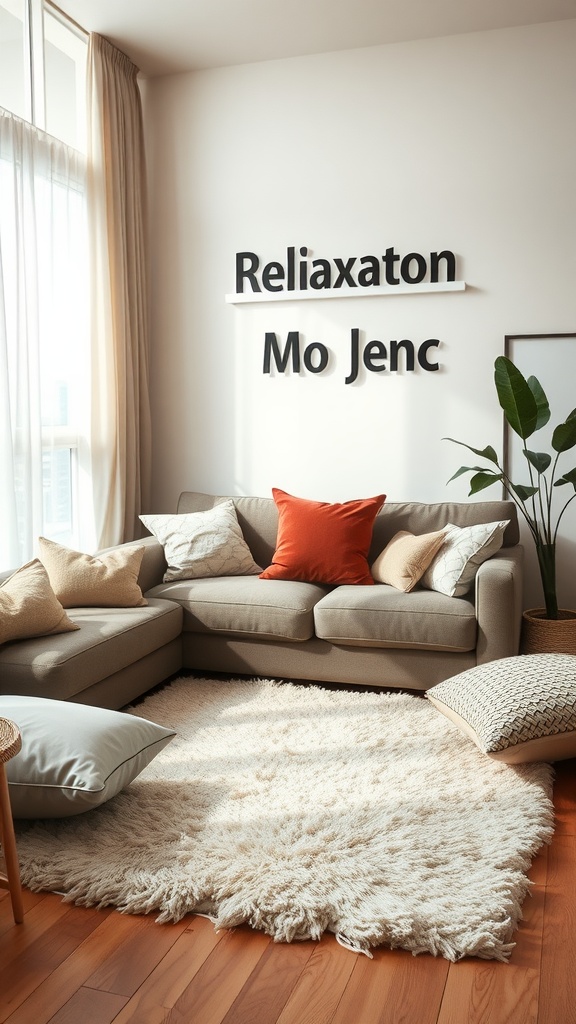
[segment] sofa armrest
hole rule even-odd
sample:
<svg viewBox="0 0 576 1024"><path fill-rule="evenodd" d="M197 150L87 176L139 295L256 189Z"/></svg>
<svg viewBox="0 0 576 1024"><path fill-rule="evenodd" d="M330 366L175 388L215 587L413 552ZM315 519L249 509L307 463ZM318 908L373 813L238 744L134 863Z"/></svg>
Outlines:
<svg viewBox="0 0 576 1024"><path fill-rule="evenodd" d="M162 546L155 537L147 536L131 543L139 545L143 545L145 549L138 579L139 584L143 593L163 582L164 574L167 568L167 563L164 554L164 550Z"/></svg>
<svg viewBox="0 0 576 1024"><path fill-rule="evenodd" d="M524 549L520 544L511 547L503 548L480 566L476 577L475 588L475 602L478 627L477 654L477 663L480 664L501 658L518 655L523 606L523 567Z"/></svg>

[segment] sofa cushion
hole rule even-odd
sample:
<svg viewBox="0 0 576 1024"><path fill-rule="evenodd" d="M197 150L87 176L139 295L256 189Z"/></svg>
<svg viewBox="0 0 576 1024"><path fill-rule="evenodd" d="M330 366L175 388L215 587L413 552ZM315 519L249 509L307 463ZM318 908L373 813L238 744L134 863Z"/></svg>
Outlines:
<svg viewBox="0 0 576 1024"><path fill-rule="evenodd" d="M509 500L428 503L416 502L391 502L387 499L374 520L372 539L368 560L371 564L398 530L405 530L417 535L444 529L447 523L465 526L505 519L510 521L503 538L503 546L513 546L519 543L519 531L517 511L514 502ZM244 536L256 561L263 566L269 565L275 551L278 523L278 510L272 498L248 496L227 496L234 504ZM184 491L179 495L177 513L188 513L210 509L225 499L221 496L192 491Z"/></svg>
<svg viewBox="0 0 576 1024"><path fill-rule="evenodd" d="M163 581L237 575L256 574L262 570L254 561L242 533L232 500L225 500L211 509L186 514L144 515L139 517L144 525L163 546L167 565Z"/></svg>
<svg viewBox="0 0 576 1024"><path fill-rule="evenodd" d="M176 581L159 585L146 593L149 598L162 597L179 603L184 611L184 630L199 633L220 633L253 639L277 639L291 641L306 641L314 635L313 607L326 593L326 589L319 586L297 581L262 580L257 577L223 577L190 581Z"/></svg>
<svg viewBox="0 0 576 1024"><path fill-rule="evenodd" d="M365 585L374 583L367 560L374 520L385 499L384 494L368 499L331 504L295 497L277 488L273 488L273 496L279 512L278 536L272 562L261 574L262 579L295 580L327 584L346 584Z"/></svg>
<svg viewBox="0 0 576 1024"><path fill-rule="evenodd" d="M56 634L77 630L78 626L70 620L52 589L47 572L39 560L35 559L24 565L5 580L0 586L0 645L12 640Z"/></svg>
<svg viewBox="0 0 576 1024"><path fill-rule="evenodd" d="M419 590L403 593L390 586L384 584L373 588L339 587L323 598L314 608L314 618L316 633L319 638L337 644L360 646L414 648L450 651L469 651L475 648L477 636L477 625L473 603L465 599L456 600L430 591Z"/></svg>
<svg viewBox="0 0 576 1024"><path fill-rule="evenodd" d="M278 524L278 513L276 505L271 497L247 496L225 496L211 495L200 492L182 492L179 498L177 509L178 514L204 511L213 508L224 500L232 500L243 535L256 562L262 566L267 566L271 561L275 548Z"/></svg>
<svg viewBox="0 0 576 1024"><path fill-rule="evenodd" d="M421 579L422 585L451 597L464 595L471 588L480 565L498 551L502 545L505 531L509 521L503 520L460 528L450 523L446 526L444 543Z"/></svg>
<svg viewBox="0 0 576 1024"><path fill-rule="evenodd" d="M417 535L442 530L450 523L462 527L508 519L509 523L504 533L503 546L513 546L519 543L520 538L517 508L512 500L425 503L412 501L406 502L394 502L387 500L375 520L369 560L371 563L398 531L405 530Z"/></svg>
<svg viewBox="0 0 576 1024"><path fill-rule="evenodd" d="M146 601L138 584L138 576L145 548L137 545L126 545L93 556L66 547L41 536L38 541L40 558L47 571L52 588L65 608L85 606L110 607L130 607L146 605Z"/></svg>
<svg viewBox="0 0 576 1024"><path fill-rule="evenodd" d="M78 630L62 636L51 636L48 643L45 637L25 640L0 648L0 685L2 690L17 694L38 694L49 698L66 699L73 698L94 684L122 670L161 648L180 636L182 625L182 609L176 604L164 601L149 601L147 606L135 608L114 608L106 609L89 607L70 609L70 616Z"/></svg>
<svg viewBox="0 0 576 1024"><path fill-rule="evenodd" d="M12 812L16 818L49 818L70 816L95 808L116 795L138 775L175 735L175 731L136 716L100 708L42 698L9 695L0 697L0 715L14 721L21 731L22 749L6 766Z"/></svg>
<svg viewBox="0 0 576 1024"><path fill-rule="evenodd" d="M407 531L399 531L392 539L373 563L371 569L374 580L378 583L388 584L404 592L410 592L419 581L444 542L445 532L441 531L416 536Z"/></svg>
<svg viewBox="0 0 576 1024"><path fill-rule="evenodd" d="M576 656L563 654L535 654L504 658L478 666L446 680L431 688L426 695L435 707L458 726L484 752L494 759L513 764L542 760L552 761L576 757Z"/></svg>

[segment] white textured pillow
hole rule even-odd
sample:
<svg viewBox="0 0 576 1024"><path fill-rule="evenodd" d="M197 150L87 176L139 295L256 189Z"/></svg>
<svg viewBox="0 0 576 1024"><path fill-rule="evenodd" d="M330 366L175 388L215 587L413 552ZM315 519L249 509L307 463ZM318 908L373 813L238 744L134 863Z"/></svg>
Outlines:
<svg viewBox="0 0 576 1024"><path fill-rule="evenodd" d="M18 726L22 736L22 750L5 765L13 814L18 818L48 818L72 816L98 806L117 794L134 779L174 736L174 731L133 715L96 707L38 697L0 695L0 716L10 719Z"/></svg>
<svg viewBox="0 0 576 1024"><path fill-rule="evenodd" d="M262 569L254 562L238 521L233 501L227 500L209 510L192 513L160 515L143 515L139 517L145 526L163 546L168 567L164 576L164 581L223 576L252 575L260 573Z"/></svg>
<svg viewBox="0 0 576 1024"><path fill-rule="evenodd" d="M390 585L404 592L410 592L421 578L444 542L444 530L417 536L407 531L399 531L389 542L371 566L372 576L376 582Z"/></svg>
<svg viewBox="0 0 576 1024"><path fill-rule="evenodd" d="M449 523L445 528L444 544L420 580L423 586L449 596L462 596L470 589L480 565L502 547L504 532L510 521L506 520L484 524L478 524L468 527L458 527Z"/></svg>
<svg viewBox="0 0 576 1024"><path fill-rule="evenodd" d="M131 607L148 605L138 584L138 576L144 553L144 546L126 545L93 556L68 548L41 536L38 541L40 557L47 571L53 590L65 608L94 606L99 607Z"/></svg>
<svg viewBox="0 0 576 1024"><path fill-rule="evenodd" d="M480 749L494 759L513 764L542 760L553 761L576 757L576 656L560 654L535 654L500 659L465 671L430 688L425 694L433 705L470 737Z"/></svg>
<svg viewBox="0 0 576 1024"><path fill-rule="evenodd" d="M76 630L81 628L70 620L52 589L46 569L38 559L34 559L20 568L0 585L0 644L13 640L60 633Z"/></svg>

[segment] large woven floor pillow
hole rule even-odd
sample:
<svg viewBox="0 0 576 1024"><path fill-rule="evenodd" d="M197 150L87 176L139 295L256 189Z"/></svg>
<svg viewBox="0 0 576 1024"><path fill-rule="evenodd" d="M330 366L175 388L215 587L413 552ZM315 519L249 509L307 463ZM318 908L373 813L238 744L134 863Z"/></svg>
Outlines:
<svg viewBox="0 0 576 1024"><path fill-rule="evenodd" d="M473 740L480 749L493 759L512 764L540 761L555 761L576 757L576 656L560 654L533 654L500 659L465 671L430 688L425 694L433 705Z"/></svg>

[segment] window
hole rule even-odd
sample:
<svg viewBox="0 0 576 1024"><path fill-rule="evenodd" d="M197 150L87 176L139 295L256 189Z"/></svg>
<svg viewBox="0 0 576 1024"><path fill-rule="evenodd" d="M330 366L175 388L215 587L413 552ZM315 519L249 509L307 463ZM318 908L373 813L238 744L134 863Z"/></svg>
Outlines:
<svg viewBox="0 0 576 1024"><path fill-rule="evenodd" d="M51 134L85 153L86 145L86 97L85 93L87 42L86 36L78 33L58 12L45 3L44 8L45 121L45 128Z"/></svg>
<svg viewBox="0 0 576 1024"><path fill-rule="evenodd" d="M21 117L31 120L28 87L28 55L25 46L25 0L0 0L0 105Z"/></svg>
<svg viewBox="0 0 576 1024"><path fill-rule="evenodd" d="M0 105L75 148L85 152L85 88L87 36L46 0L0 0Z"/></svg>
<svg viewBox="0 0 576 1024"><path fill-rule="evenodd" d="M0 436L0 464L12 466L13 488L0 499L0 519L10 527L0 541L2 567L31 557L39 533L74 547L93 543L89 469L87 465L90 407L89 303L85 187L85 86L87 39L42 0L0 0L0 105L23 120L19 123L3 114L0 135L0 365L6 365L6 375L0 377L6 422Z"/></svg>

